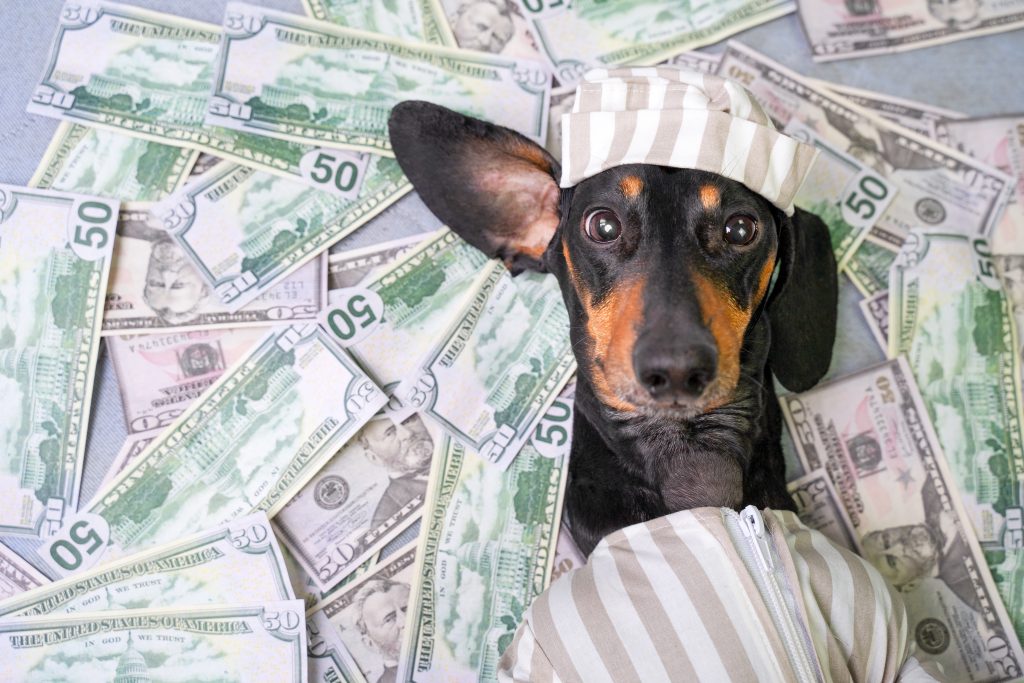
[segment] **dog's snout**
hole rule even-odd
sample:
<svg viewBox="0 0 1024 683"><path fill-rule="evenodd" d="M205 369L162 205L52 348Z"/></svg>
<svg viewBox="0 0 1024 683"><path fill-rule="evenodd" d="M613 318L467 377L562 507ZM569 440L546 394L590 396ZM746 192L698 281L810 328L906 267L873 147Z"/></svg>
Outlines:
<svg viewBox="0 0 1024 683"><path fill-rule="evenodd" d="M714 379L716 370L717 354L715 348L710 344L698 342L685 345L671 344L660 348L638 347L638 352L634 362L634 368L639 381L654 400L661 401L691 400L700 396Z"/></svg>

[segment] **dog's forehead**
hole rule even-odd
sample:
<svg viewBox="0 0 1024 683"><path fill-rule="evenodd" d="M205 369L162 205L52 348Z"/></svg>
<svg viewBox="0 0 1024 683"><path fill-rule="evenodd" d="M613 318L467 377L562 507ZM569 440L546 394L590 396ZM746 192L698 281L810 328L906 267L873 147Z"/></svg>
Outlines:
<svg viewBox="0 0 1024 683"><path fill-rule="evenodd" d="M670 200L695 201L707 212L717 211L727 200L741 200L758 201L760 197L740 183L717 174L693 169L681 169L645 164L631 164L611 168L582 181L575 191L574 204L607 201L625 204L643 204L652 200L662 202Z"/></svg>

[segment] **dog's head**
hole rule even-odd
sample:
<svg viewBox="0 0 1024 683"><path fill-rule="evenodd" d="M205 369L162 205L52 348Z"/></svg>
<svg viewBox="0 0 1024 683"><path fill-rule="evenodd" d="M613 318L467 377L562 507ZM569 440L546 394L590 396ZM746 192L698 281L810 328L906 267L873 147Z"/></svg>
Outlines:
<svg viewBox="0 0 1024 683"><path fill-rule="evenodd" d="M417 100L396 105L390 120L391 141L398 161L428 207L461 236L487 254L501 258L514 273L529 268L553 273L559 280L568 310L579 371L601 403L619 415L663 415L686 419L730 403L736 392L754 324L767 318L771 336L767 359L777 378L790 390L803 391L818 381L828 368L835 331L837 287L836 270L827 229L817 217L798 210L792 218L740 183L713 173L642 164L613 167L564 190L558 187L559 165L544 149L515 132Z"/></svg>

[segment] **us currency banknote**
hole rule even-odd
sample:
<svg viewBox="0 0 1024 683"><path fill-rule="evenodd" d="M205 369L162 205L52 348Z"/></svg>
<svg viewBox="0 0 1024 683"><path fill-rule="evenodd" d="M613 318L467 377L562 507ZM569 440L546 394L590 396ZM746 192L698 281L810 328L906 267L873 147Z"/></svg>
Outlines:
<svg viewBox="0 0 1024 683"><path fill-rule="evenodd" d="M403 100L427 100L476 117L510 127L542 144L545 138L550 75L542 64L482 53L404 42L381 35L373 35L241 3L229 3L214 83L205 121L209 124L306 144L391 154L387 123L391 107Z"/></svg>
<svg viewBox="0 0 1024 683"><path fill-rule="evenodd" d="M184 182L189 182L194 178L203 175L224 160L212 154L204 152L200 152L189 173L189 177Z"/></svg>
<svg viewBox="0 0 1024 683"><path fill-rule="evenodd" d="M817 88L837 94L858 106L873 113L882 118L914 131L931 139L937 139L936 125L941 121L965 118L963 113L925 103L900 98L887 94L866 90L815 79L808 78Z"/></svg>
<svg viewBox="0 0 1024 683"><path fill-rule="evenodd" d="M44 536L55 534L77 507L99 339L99 327L114 243L118 204L115 200L0 184L0 392L3 402L0 419L0 532Z"/></svg>
<svg viewBox="0 0 1024 683"><path fill-rule="evenodd" d="M368 683L351 654L341 640L340 636L321 611L316 611L306 616L308 669L308 682L313 683Z"/></svg>
<svg viewBox="0 0 1024 683"><path fill-rule="evenodd" d="M598 0L577 0L571 3L547 2L540 0L516 0L523 10L540 50L554 70L554 75L563 86L574 86L588 69L615 64L634 64L653 65L679 53L719 41L731 35L792 12L796 4L787 0L700 0L682 4L669 0L620 0L613 2Z"/></svg>
<svg viewBox="0 0 1024 683"><path fill-rule="evenodd" d="M889 290L883 290L869 297L862 298L858 303L864 318L872 335L879 345L883 352L888 353L889 345Z"/></svg>
<svg viewBox="0 0 1024 683"><path fill-rule="evenodd" d="M326 268L322 259L314 258L246 305L233 312L220 302L187 255L163 228L161 223L151 211L151 205L139 203L122 207L117 226L118 237L114 255L115 263L107 292L103 320L103 334L145 333L272 325L305 320L314 320L326 302Z"/></svg>
<svg viewBox="0 0 1024 683"><path fill-rule="evenodd" d="M333 255L354 250L367 248L403 238L419 235L422 241L445 226L430 210L414 190L405 195L385 209L366 224L329 247L328 254Z"/></svg>
<svg viewBox="0 0 1024 683"><path fill-rule="evenodd" d="M253 604L128 610L97 613L8 618L0 620L0 661L4 661L4 676L13 681L225 680L226 671L236 680L266 683L304 683L307 679L305 621L300 600Z"/></svg>
<svg viewBox="0 0 1024 683"><path fill-rule="evenodd" d="M920 225L939 227L968 234L990 235L999 221L1014 181L999 170L859 108L841 97L820 89L785 67L739 43L730 42L722 58L719 74L736 80L753 92L781 129L795 118L839 149L872 167L898 190L896 198L873 226L865 239L847 262L845 269L864 296L869 296L887 287L889 269L909 228Z"/></svg>
<svg viewBox="0 0 1024 683"><path fill-rule="evenodd" d="M665 64L680 67L707 74L716 74L721 57L721 54L712 54L693 51L689 51L680 53L666 60Z"/></svg>
<svg viewBox="0 0 1024 683"><path fill-rule="evenodd" d="M809 527L821 532L838 545L858 554L862 554L858 536L851 520L826 471L822 468L818 468L788 483L786 488L795 502L799 519Z"/></svg>
<svg viewBox="0 0 1024 683"><path fill-rule="evenodd" d="M359 580L350 584L343 590L332 595L330 599L311 612L310 617L325 618L340 637L366 680L375 682L403 680L396 677L416 563L417 547L412 547L378 565Z"/></svg>
<svg viewBox="0 0 1024 683"><path fill-rule="evenodd" d="M403 681L496 681L498 658L512 640L515 631L532 599L547 587L555 559L571 436L572 396L564 393L552 406L530 440L505 471L494 467L456 441L449 439L434 464L407 621L398 678Z"/></svg>
<svg viewBox="0 0 1024 683"><path fill-rule="evenodd" d="M246 516L156 548L109 563L88 572L52 583L0 602L0 617L55 615L194 605L271 602L294 598L282 560L281 551L266 515L261 512Z"/></svg>
<svg viewBox="0 0 1024 683"><path fill-rule="evenodd" d="M33 187L98 195L126 201L156 201L176 190L188 176L198 155L195 150L167 145L89 126L61 122L36 171L29 183Z"/></svg>
<svg viewBox="0 0 1024 683"><path fill-rule="evenodd" d="M64 576L116 558L258 510L274 516L320 467L384 405L386 397L320 327L311 324L273 329L245 358L231 368L136 458L135 462L99 491L63 530L40 549L40 555L57 574Z"/></svg>
<svg viewBox="0 0 1024 683"><path fill-rule="evenodd" d="M564 523L559 530L555 551L555 555L551 572L551 582L572 571L586 565L586 559L578 548Z"/></svg>
<svg viewBox="0 0 1024 683"><path fill-rule="evenodd" d="M328 259L328 290L344 289L355 286L379 269L385 268L413 250L420 243L424 241L425 235L411 235L367 247L331 254Z"/></svg>
<svg viewBox="0 0 1024 683"><path fill-rule="evenodd" d="M224 371L245 356L266 333L264 328L237 328L233 329L201 330L163 334L106 337L107 346L117 379L129 435L161 429L171 424L195 400L219 378Z"/></svg>
<svg viewBox="0 0 1024 683"><path fill-rule="evenodd" d="M1024 511L1024 437L1022 433L1021 364L1018 336L1009 297L1005 293L984 239L936 230L913 230L892 269L889 292L889 355L905 354L921 391L970 519L984 548L1013 547L1020 542L1021 518Z"/></svg>
<svg viewBox="0 0 1024 683"><path fill-rule="evenodd" d="M804 394L781 397L785 419L806 469L825 468L856 529L863 555L904 598L919 660L939 663L948 681L1003 681L1021 676L1024 655L971 526L970 510L957 494L959 483L949 467L908 364L901 357L820 386ZM1004 577L1019 588L1024 576Z"/></svg>
<svg viewBox="0 0 1024 683"><path fill-rule="evenodd" d="M543 61L543 57L538 50L522 7L513 0L429 0L435 11L447 24L454 39L453 43L464 49L482 51L514 58Z"/></svg>
<svg viewBox="0 0 1024 683"><path fill-rule="evenodd" d="M372 420L347 444L284 506L275 519L275 527L295 558L323 592L329 590L421 516L433 457L438 444L419 415L415 414L400 423L384 418Z"/></svg>
<svg viewBox="0 0 1024 683"><path fill-rule="evenodd" d="M550 405L577 368L570 344L568 318L556 280L539 273L523 273L514 279L500 267L491 270L464 308L454 318L440 340L417 364L417 369L394 392L404 409L421 411L457 439L500 468L506 469L526 442ZM499 331L512 320L520 331L514 335Z"/></svg>
<svg viewBox="0 0 1024 683"><path fill-rule="evenodd" d="M428 352L472 293L490 272L498 272L504 267L495 262L490 264L484 255L447 228L426 240L400 260L354 288L332 291L330 298L331 304L322 315L325 325L377 383L390 392L417 370L417 361Z"/></svg>
<svg viewBox="0 0 1024 683"><path fill-rule="evenodd" d="M214 63L221 37L220 27L104 0L68 0L63 7L45 70L28 104L28 112L109 130L173 146L193 148L266 171L324 186L313 178L328 172L314 165L328 150L203 125L206 103L213 85Z"/></svg>
<svg viewBox="0 0 1024 683"><path fill-rule="evenodd" d="M1024 143L1017 131L1024 129L1024 114L1017 115L940 121L937 125L936 136L939 141L999 169L1016 180L1003 216L992 232L990 240L994 254L1024 254Z"/></svg>
<svg viewBox="0 0 1024 683"><path fill-rule="evenodd" d="M865 163L841 151L798 120L793 119L783 131L819 150L806 179L794 198L796 205L819 216L828 227L833 251L839 268L843 268L870 230L895 199L896 188Z"/></svg>
<svg viewBox="0 0 1024 683"><path fill-rule="evenodd" d="M349 169L345 195L320 191L302 183L228 162L218 165L151 209L163 228L185 254L219 302L233 311L247 304L336 241L362 225L411 188L394 159L337 152L331 158L348 157L341 163Z"/></svg>
<svg viewBox="0 0 1024 683"><path fill-rule="evenodd" d="M552 90L549 103L549 122L545 147L557 160L561 160L562 146L561 119L562 115L570 113L574 105L576 88L572 86L564 86Z"/></svg>
<svg viewBox="0 0 1024 683"><path fill-rule="evenodd" d="M357 0L302 0L306 14L317 20L329 22L345 27L382 34L403 40L453 46L455 42L443 16L438 11L437 5L429 0L397 0L393 2L368 3Z"/></svg>
<svg viewBox="0 0 1024 683"><path fill-rule="evenodd" d="M812 57L817 61L827 61L898 52L947 43L977 36L1013 30L1024 27L1024 0L1010 0L994 3L971 0L946 1L934 0L925 3L914 0L805 0L799 4L800 16L811 47Z"/></svg>
<svg viewBox="0 0 1024 683"><path fill-rule="evenodd" d="M287 572L296 598L303 600L306 605L307 612L326 599L335 591L356 580L372 568L377 565L380 560L380 554L372 555L365 561L351 572L330 591L325 592L320 590L317 584L301 566L289 550L287 545L281 546Z"/></svg>
<svg viewBox="0 0 1024 683"><path fill-rule="evenodd" d="M111 462L110 466L100 482L100 488L105 486L133 462L141 453L145 452L147 446L162 432L164 427L134 434L129 434Z"/></svg>
<svg viewBox="0 0 1024 683"><path fill-rule="evenodd" d="M22 558L15 551L0 543L0 601L49 583L50 579L45 576Z"/></svg>

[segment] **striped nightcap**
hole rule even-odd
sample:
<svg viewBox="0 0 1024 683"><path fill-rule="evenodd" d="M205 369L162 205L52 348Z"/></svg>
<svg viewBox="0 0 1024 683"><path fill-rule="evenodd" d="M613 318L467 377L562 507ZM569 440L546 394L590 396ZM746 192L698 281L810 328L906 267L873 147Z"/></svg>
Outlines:
<svg viewBox="0 0 1024 683"><path fill-rule="evenodd" d="M639 163L709 171L732 179L761 195L789 215L793 214L793 198L813 163L817 150L777 131L767 115L746 89L733 81L677 67L663 66L594 69L586 73L577 89L573 110L562 116L562 168L561 187L570 187L609 168L626 164Z"/></svg>

